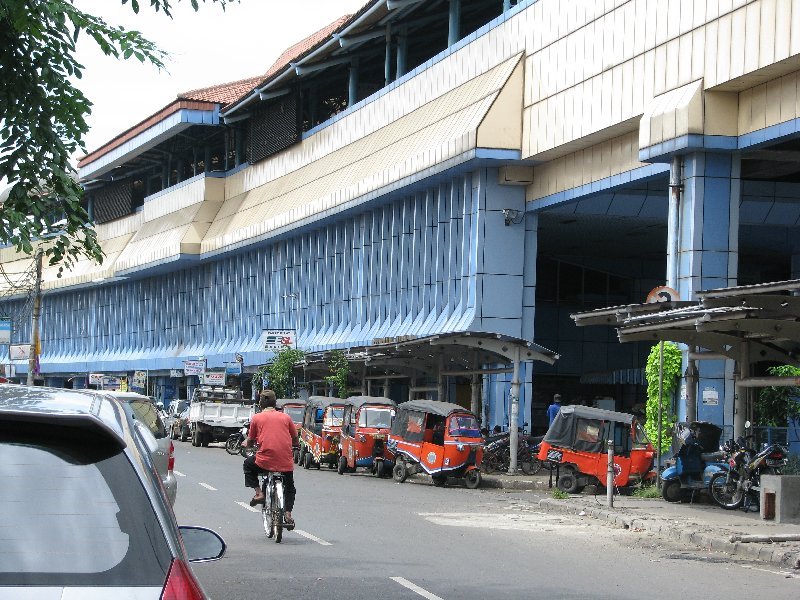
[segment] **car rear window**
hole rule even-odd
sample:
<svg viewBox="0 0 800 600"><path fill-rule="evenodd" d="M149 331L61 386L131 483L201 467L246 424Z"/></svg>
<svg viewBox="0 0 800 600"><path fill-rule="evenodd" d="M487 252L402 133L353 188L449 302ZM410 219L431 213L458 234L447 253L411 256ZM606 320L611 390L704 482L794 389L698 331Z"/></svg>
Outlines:
<svg viewBox="0 0 800 600"><path fill-rule="evenodd" d="M70 428L0 423L0 508L0 586L163 586L172 558L169 546L143 487L125 452L110 444L87 438L87 434Z"/></svg>
<svg viewBox="0 0 800 600"><path fill-rule="evenodd" d="M144 400L132 399L129 403L134 413L136 418L146 424L155 437L159 439L166 437L166 429L162 421L154 404L148 400Z"/></svg>

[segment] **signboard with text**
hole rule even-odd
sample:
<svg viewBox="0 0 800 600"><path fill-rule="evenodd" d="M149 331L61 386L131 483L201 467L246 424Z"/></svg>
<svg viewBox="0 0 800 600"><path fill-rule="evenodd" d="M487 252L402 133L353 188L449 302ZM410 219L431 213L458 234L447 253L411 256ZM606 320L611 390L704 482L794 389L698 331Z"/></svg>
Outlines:
<svg viewBox="0 0 800 600"><path fill-rule="evenodd" d="M202 379L202 383L206 385L224 386L226 382L226 373L222 371L203 372Z"/></svg>
<svg viewBox="0 0 800 600"><path fill-rule="evenodd" d="M12 323L10 319L0 319L0 344L11 344L11 339Z"/></svg>
<svg viewBox="0 0 800 600"><path fill-rule="evenodd" d="M11 360L28 360L30 357L30 344L11 344L9 347L9 355Z"/></svg>
<svg viewBox="0 0 800 600"><path fill-rule="evenodd" d="M184 361L184 367L183 371L185 376L196 375L201 376L205 372L206 368L206 360L204 359L202 360L190 360Z"/></svg>
<svg viewBox="0 0 800 600"><path fill-rule="evenodd" d="M296 331L293 329L286 329L282 330L264 330L264 350L266 351L277 352L286 348L294 348L296 345Z"/></svg>
<svg viewBox="0 0 800 600"><path fill-rule="evenodd" d="M148 371L134 371L133 379L131 383L132 387L141 389L145 389L147 384L148 375Z"/></svg>

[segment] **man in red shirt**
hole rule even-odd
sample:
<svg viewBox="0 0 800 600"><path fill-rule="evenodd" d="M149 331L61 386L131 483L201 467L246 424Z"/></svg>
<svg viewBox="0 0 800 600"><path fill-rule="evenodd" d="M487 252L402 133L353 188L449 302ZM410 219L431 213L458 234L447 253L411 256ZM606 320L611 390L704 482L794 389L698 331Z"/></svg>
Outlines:
<svg viewBox="0 0 800 600"><path fill-rule="evenodd" d="M248 438L243 444L245 447L257 442L258 448L256 454L245 459L243 466L246 487L255 489L255 495L250 502L251 507L265 502L265 497L259 485L258 474L268 471L279 472L283 474L285 501L285 510L284 517L287 524L294 525L291 513L295 501L296 491L293 479L293 448L299 444L296 428L290 417L282 412L276 410L276 396L272 390L263 390L260 395L260 406L262 410L251 419Z"/></svg>

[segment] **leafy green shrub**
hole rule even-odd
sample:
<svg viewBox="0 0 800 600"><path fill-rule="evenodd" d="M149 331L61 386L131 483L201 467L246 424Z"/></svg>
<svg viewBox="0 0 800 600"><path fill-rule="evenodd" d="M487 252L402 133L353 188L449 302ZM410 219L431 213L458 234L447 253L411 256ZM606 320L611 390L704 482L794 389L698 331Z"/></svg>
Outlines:
<svg viewBox="0 0 800 600"><path fill-rule="evenodd" d="M635 489L631 494L633 497L650 499L655 498L661 498L661 492L656 485L644 485L640 487Z"/></svg>
<svg viewBox="0 0 800 600"><path fill-rule="evenodd" d="M770 386L762 389L755 403L755 421L760 426L786 427L790 419L800 418L800 402L797 401L800 391L797 386L781 387ZM800 378L800 369L787 365L770 367L767 372L773 376Z"/></svg>
<svg viewBox="0 0 800 600"><path fill-rule="evenodd" d="M552 489L552 497L555 499L569 499L570 495L566 492L556 487Z"/></svg>
<svg viewBox="0 0 800 600"><path fill-rule="evenodd" d="M272 363L259 367L253 378L253 386L255 390L261 390L264 386L264 380L266 379L268 387L273 390L278 398L293 398L297 396L293 372L295 364L302 360L305 354L301 349L285 348L276 352Z"/></svg>
<svg viewBox="0 0 800 600"><path fill-rule="evenodd" d="M671 446L671 433L678 418L673 414L671 398L678 382L681 372L682 353L676 344L667 341L664 345L663 378L663 393L661 398L662 416L661 452L668 452ZM645 430L651 442L656 447L658 436L660 344L656 344L651 350L646 363L645 375L647 382L647 394Z"/></svg>

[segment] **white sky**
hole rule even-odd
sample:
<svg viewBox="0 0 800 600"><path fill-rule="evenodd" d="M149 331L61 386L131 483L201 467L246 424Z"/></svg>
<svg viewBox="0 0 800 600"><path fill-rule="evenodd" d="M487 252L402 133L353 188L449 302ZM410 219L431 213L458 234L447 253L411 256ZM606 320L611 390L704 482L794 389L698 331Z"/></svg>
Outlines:
<svg viewBox="0 0 800 600"><path fill-rule="evenodd" d="M87 151L93 151L117 135L155 112L175 99L177 93L263 74L284 50L345 14L352 14L366 4L367 0L243 0L228 6L224 12L218 4L205 2L195 14L189 0L174 1L173 20L151 10L148 0L140 0L140 12L136 16L128 5L117 0L74 0L77 7L103 18L109 23L140 31L170 55L165 63L168 72L158 70L149 64L142 64L133 57L126 61L105 57L87 36L78 41L78 61L84 65L83 78L74 82L94 105L87 121L91 130L84 137Z"/></svg>

